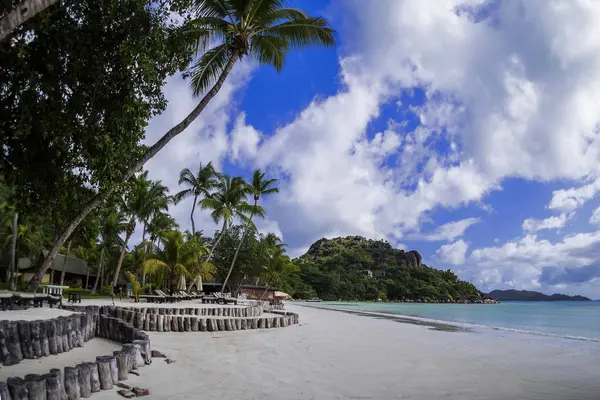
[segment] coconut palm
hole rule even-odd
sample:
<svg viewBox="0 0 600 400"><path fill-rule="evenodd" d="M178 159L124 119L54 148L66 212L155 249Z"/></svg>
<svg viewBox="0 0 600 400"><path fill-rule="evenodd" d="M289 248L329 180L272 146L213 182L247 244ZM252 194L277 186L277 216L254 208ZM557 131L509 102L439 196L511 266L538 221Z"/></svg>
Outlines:
<svg viewBox="0 0 600 400"><path fill-rule="evenodd" d="M264 215L264 209L259 206L251 206L246 200L247 190L245 181L240 177L231 177L222 175L217 186L217 191L201 201L201 205L202 209L211 210L211 216L216 223L223 223L221 231L217 238L214 242L205 261L210 261L216 247L222 238L226 229L236 219L250 224L254 227L248 216L252 214L260 215Z"/></svg>
<svg viewBox="0 0 600 400"><path fill-rule="evenodd" d="M125 215L119 211L113 209L105 212L102 219L103 223L101 229L101 234L102 242L100 246L100 258L98 262L98 270L92 293L96 293L99 282L104 283L103 281L105 265L105 260L114 248L117 247L122 248L124 240L119 236L127 229L127 223Z"/></svg>
<svg viewBox="0 0 600 400"><path fill-rule="evenodd" d="M160 182L152 182L147 179L147 170L142 174L133 180L132 186L130 190L127 194L121 206L122 211L128 216L129 220L125 233L125 239L117 265L114 274L111 286L110 294L114 295L114 288L117 284L118 279L129 240L135 231L136 221L147 221L151 215L160 209L167 209L169 201L167 195L168 188L160 184Z"/></svg>
<svg viewBox="0 0 600 400"><path fill-rule="evenodd" d="M137 162L127 169L122 178L123 183L129 179L174 138L183 132L202 112L219 91L237 61L248 55L260 63L274 66L278 72L282 69L286 57L291 49L300 49L313 45L335 46L334 31L322 17L310 17L299 9L285 8L285 0L193 0L193 20L190 25L195 29L195 45L202 54L189 71L191 78L191 85L194 95L204 95L195 108L180 122L165 133L160 139L147 149ZM71 235L80 222L94 209L110 196L116 190L116 185L102 190L88 201L77 214L58 238L40 268L32 278L28 290L35 292L44 274L62 245ZM215 46L207 50L209 44Z"/></svg>
<svg viewBox="0 0 600 400"><path fill-rule="evenodd" d="M251 184L246 185L246 191L253 196L254 202L254 209L257 210L258 204L261 197L271 194L280 192L278 188L274 186L277 180L275 179L265 179L265 173L261 172L260 169L254 170ZM220 292L223 292L230 276L232 272L241 247L252 222L252 218L254 217L254 212L252 212L249 218L239 243L234 254L229 270ZM262 213L261 217L265 217Z"/></svg>
<svg viewBox="0 0 600 400"><path fill-rule="evenodd" d="M201 263L200 259L208 252L207 248L194 239L185 241L184 236L179 230L170 230L162 233L162 238L163 248L158 250L153 257L144 262L144 267L149 275L157 275L162 279L166 278L168 282L168 286L172 290L175 285L177 278L188 277L193 273L197 273Z"/></svg>
<svg viewBox="0 0 600 400"><path fill-rule="evenodd" d="M262 272L261 277L265 283L266 288L260 297L259 300L263 298L271 286L277 283L283 277L287 274L297 270L298 267L292 263L289 257L285 253L284 246L275 234L270 234L260 239L265 243L267 254L267 262Z"/></svg>
<svg viewBox="0 0 600 400"><path fill-rule="evenodd" d="M150 235L150 248L153 248L156 242L160 242L162 232L172 230L178 228L178 225L174 218L169 214L161 211L154 214L150 220L147 227L148 232Z"/></svg>
<svg viewBox="0 0 600 400"><path fill-rule="evenodd" d="M218 182L216 178L217 176L211 161L203 167L201 163L200 164L198 172L196 176L187 168L182 169L180 173L179 184L187 186L187 188L174 195L174 200L175 204L188 197L193 196L193 201L190 216L192 230L192 234L195 234L194 214L196 205L200 196L207 197L210 195L210 190L216 187Z"/></svg>

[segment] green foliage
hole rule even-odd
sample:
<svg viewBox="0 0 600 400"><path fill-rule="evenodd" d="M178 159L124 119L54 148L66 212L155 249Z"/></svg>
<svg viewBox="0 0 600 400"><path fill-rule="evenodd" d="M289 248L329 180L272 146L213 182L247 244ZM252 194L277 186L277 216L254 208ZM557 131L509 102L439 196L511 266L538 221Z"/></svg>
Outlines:
<svg viewBox="0 0 600 400"><path fill-rule="evenodd" d="M285 282L292 290L290 294L306 298L310 292L324 299L337 300L396 300L469 301L480 299L483 295L472 284L462 281L450 270L440 271L419 263L420 257L419 253L393 249L387 242L370 240L356 236L328 240L322 239L314 243L309 249L307 253L294 261L299 271L299 280Z"/></svg>

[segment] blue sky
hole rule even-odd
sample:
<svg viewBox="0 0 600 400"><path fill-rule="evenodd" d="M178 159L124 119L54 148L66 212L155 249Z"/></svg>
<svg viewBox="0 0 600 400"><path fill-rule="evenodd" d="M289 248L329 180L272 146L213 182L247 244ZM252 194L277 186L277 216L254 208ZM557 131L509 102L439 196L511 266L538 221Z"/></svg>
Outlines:
<svg viewBox="0 0 600 400"><path fill-rule="evenodd" d="M583 1L512 0L508 1L343 0L327 1L293 0L291 5L328 18L337 31L338 46L334 49L314 48L291 53L281 74L247 61L235 67L233 74L202 116L147 165L153 179L160 179L176 192L178 170L211 161L227 174L249 176L256 167L279 179L281 193L266 200L267 218L257 223L261 231L280 234L296 257L318 238L353 234L386 239L399 248L417 249L430 267L451 268L483 289L510 288L582 294L600 298L600 213L598 208L600 141L597 128L600 115L600 4ZM150 122L146 138L150 143L185 116L196 102L181 77L175 75L164 85L170 108ZM192 204L184 202L170 210L184 229L189 227L188 214ZM197 213L196 225L211 233L215 228L207 214Z"/></svg>

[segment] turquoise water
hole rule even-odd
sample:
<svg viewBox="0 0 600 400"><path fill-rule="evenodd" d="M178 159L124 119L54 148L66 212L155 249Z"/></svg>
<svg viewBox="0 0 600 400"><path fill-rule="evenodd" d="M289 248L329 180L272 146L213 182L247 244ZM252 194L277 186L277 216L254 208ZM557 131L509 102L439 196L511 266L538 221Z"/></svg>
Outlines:
<svg viewBox="0 0 600 400"><path fill-rule="evenodd" d="M512 330L582 339L588 339L600 341L600 301L584 302L504 302L500 304L483 305L479 304L426 304L404 303L359 303L337 302L308 303L313 306L400 315L424 318L470 325L508 330Z"/></svg>

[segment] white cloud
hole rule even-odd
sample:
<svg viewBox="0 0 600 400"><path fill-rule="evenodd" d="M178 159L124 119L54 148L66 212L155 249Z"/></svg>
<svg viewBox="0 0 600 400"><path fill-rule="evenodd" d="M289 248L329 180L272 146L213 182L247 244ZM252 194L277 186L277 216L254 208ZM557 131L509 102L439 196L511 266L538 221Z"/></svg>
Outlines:
<svg viewBox="0 0 600 400"><path fill-rule="evenodd" d="M588 200L592 199L600 190L600 179L596 179L585 185L568 189L554 190L551 201L548 206L549 209L568 210L574 210L580 207Z"/></svg>
<svg viewBox="0 0 600 400"><path fill-rule="evenodd" d="M443 262L454 265L463 265L465 262L468 245L465 241L461 239L453 243L444 245L439 248L436 252L438 258Z"/></svg>
<svg viewBox="0 0 600 400"><path fill-rule="evenodd" d="M564 227L566 223L570 218L572 214L566 214L564 213L558 216L552 216L542 220L530 219L524 219L522 226L523 230L529 233L535 233L542 230L549 229L558 229Z"/></svg>
<svg viewBox="0 0 600 400"><path fill-rule="evenodd" d="M589 223L595 225L600 225L600 206L593 211L592 215L589 220Z"/></svg>
<svg viewBox="0 0 600 400"><path fill-rule="evenodd" d="M258 146L261 139L261 134L254 128L245 124L245 120L246 114L243 112L239 114L236 120L235 125L231 133L231 156L234 161L239 160L244 157L253 158L256 154Z"/></svg>
<svg viewBox="0 0 600 400"><path fill-rule="evenodd" d="M463 236L468 228L474 224L480 221L478 218L468 218L447 223L439 226L434 232L428 233L421 233L409 234L407 238L414 240L437 241L451 241Z"/></svg>

